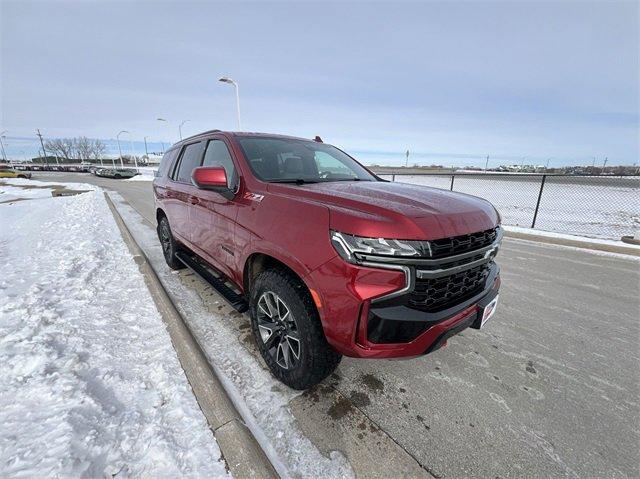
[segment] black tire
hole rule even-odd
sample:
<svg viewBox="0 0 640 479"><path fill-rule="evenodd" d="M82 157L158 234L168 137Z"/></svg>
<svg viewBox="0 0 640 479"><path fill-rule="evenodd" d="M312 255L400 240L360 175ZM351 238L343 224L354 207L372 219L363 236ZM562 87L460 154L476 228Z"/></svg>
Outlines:
<svg viewBox="0 0 640 479"><path fill-rule="evenodd" d="M262 356L274 376L291 388L298 390L304 390L320 382L333 372L343 357L331 348L325 337L317 310L307 289L302 281L287 271L276 269L270 269L259 274L252 287L250 294L250 312L252 331ZM288 310L291 321L272 321L265 308L266 298L275 296L280 302L277 307L279 312L281 304L283 312ZM286 349L291 362L287 362L280 352ZM295 356L296 342L298 357ZM278 331L273 331L278 327L283 328ZM289 365L284 367L283 362Z"/></svg>
<svg viewBox="0 0 640 479"><path fill-rule="evenodd" d="M122 177L121 175L117 174L113 177L116 179L121 179Z"/></svg>
<svg viewBox="0 0 640 479"><path fill-rule="evenodd" d="M171 269L177 270L184 269L186 266L177 258L175 254L178 250L178 246L172 234L168 219L163 215L158 222L157 231L159 240L162 247L164 257L167 264Z"/></svg>

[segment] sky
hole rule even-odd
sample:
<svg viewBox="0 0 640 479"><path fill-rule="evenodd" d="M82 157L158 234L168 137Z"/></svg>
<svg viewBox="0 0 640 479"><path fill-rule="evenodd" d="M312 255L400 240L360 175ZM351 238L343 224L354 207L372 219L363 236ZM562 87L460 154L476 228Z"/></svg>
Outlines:
<svg viewBox="0 0 640 479"><path fill-rule="evenodd" d="M37 151L36 127L46 138L84 136L109 140L123 129L131 132L137 154L144 150L142 138L147 136L153 150L179 139L178 126L185 119L184 136L211 129L237 130L234 87L216 80L227 75L239 83L243 130L288 134L311 138L318 135L369 164L404 164L404 151L410 150L410 164L483 165L488 154L492 164L588 164L608 158L608 164L634 164L639 157L639 2L375 2L287 2L145 2L31 1L0 0L1 125L10 156L32 155Z"/></svg>

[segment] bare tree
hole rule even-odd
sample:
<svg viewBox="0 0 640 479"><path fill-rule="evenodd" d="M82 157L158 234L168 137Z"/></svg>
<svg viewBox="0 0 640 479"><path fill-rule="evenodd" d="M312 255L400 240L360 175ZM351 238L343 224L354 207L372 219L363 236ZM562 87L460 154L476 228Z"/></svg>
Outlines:
<svg viewBox="0 0 640 479"><path fill-rule="evenodd" d="M106 155L107 148L105 143L98 139L90 139L83 136L75 138L67 138L48 140L45 144L45 148L53 155L61 157L66 161L75 160L81 161L91 159L98 160Z"/></svg>
<svg viewBox="0 0 640 479"><path fill-rule="evenodd" d="M59 156L63 158L68 161L73 158L74 148L74 141L71 139L66 138L62 139L55 139L46 141L45 148L56 156Z"/></svg>
<svg viewBox="0 0 640 479"><path fill-rule="evenodd" d="M78 138L74 139L74 148L77 160L83 160L88 159L92 156L94 146L93 141L83 136Z"/></svg>
<svg viewBox="0 0 640 479"><path fill-rule="evenodd" d="M100 160L106 154L107 148L105 143L98 139L94 139L92 143L92 153L93 157L97 160Z"/></svg>

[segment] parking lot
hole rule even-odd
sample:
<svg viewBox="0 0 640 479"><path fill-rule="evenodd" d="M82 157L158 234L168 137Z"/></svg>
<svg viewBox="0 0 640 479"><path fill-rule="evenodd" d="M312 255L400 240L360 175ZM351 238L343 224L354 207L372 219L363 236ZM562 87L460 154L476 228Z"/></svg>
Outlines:
<svg viewBox="0 0 640 479"><path fill-rule="evenodd" d="M325 456L336 450L343 454L356 473L365 462L374 475L389 470L389 461L404 461L409 471L413 462L425 476L446 477L635 477L639 476L640 424L638 339L640 335L638 291L640 265L638 259L506 238L498 259L503 274L499 309L484 331L468 330L450 340L448 347L418 359L399 361L367 361L344 358L335 375L318 388L290 398L288 405L300 428ZM36 172L33 180L91 183L117 192L152 225L155 219L151 183L110 180L89 175ZM260 362L246 327L249 318L240 315L223 325L244 339L242 343L256 362ZM213 291L189 273L180 273L180 281L212 305L219 300ZM231 316L230 308L220 311Z"/></svg>

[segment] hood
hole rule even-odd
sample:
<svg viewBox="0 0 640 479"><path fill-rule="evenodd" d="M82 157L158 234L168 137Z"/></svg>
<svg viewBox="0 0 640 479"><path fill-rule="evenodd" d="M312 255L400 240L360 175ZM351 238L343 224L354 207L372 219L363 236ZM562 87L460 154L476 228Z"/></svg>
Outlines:
<svg viewBox="0 0 640 479"><path fill-rule="evenodd" d="M435 188L391 182L330 182L296 186L279 184L271 184L269 189L275 193L279 191L300 198L326 205L330 212L331 229L341 232L363 236L402 239L436 239L467 234L494 228L499 222L498 215L494 207L487 201L477 197Z"/></svg>

